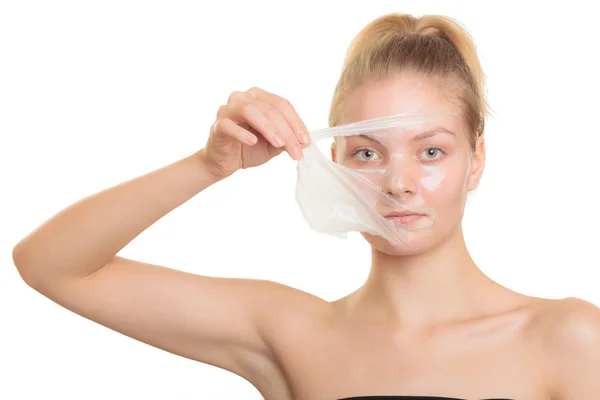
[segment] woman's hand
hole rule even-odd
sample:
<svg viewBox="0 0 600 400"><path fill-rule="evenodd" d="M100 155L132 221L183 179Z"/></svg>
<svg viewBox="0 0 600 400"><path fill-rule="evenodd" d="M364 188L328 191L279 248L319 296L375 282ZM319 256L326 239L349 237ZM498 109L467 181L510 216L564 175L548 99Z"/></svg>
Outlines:
<svg viewBox="0 0 600 400"><path fill-rule="evenodd" d="M285 150L295 160L301 160L303 145L310 141L307 128L292 106L287 100L259 88L252 88L245 92L234 92L230 95L227 103L219 108L216 121L212 126L206 145L200 152L212 174L220 178L226 177L238 170L262 165Z"/></svg>

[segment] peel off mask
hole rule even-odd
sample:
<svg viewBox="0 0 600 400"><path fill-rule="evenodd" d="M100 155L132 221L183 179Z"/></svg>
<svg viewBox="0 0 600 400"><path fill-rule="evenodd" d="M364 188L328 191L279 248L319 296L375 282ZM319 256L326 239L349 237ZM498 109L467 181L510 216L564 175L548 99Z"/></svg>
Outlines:
<svg viewBox="0 0 600 400"><path fill-rule="evenodd" d="M304 150L304 158L297 163L296 200L306 221L313 230L343 238L351 231L362 232L381 236L397 248L410 249L411 238L436 224L436 211L428 207L424 199L439 188L446 174L444 163L434 163L438 150L431 146L417 155L415 143L436 134L441 128L442 115L416 111L367 120L310 132L311 142Z"/></svg>

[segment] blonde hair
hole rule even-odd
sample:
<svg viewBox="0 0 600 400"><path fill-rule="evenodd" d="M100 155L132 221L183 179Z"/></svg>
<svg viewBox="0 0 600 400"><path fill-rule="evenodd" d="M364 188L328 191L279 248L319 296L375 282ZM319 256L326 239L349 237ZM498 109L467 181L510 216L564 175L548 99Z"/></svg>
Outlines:
<svg viewBox="0 0 600 400"><path fill-rule="evenodd" d="M344 96L352 89L370 79L384 78L401 71L419 72L433 77L450 78L459 84L458 97L469 134L470 145L474 148L477 137L483 134L488 107L485 97L484 75L473 40L465 28L455 20L446 16L426 15L417 18L409 14L395 13L381 16L364 27L352 41L347 51L341 75L335 89L330 109L329 126L336 126L342 117Z"/></svg>

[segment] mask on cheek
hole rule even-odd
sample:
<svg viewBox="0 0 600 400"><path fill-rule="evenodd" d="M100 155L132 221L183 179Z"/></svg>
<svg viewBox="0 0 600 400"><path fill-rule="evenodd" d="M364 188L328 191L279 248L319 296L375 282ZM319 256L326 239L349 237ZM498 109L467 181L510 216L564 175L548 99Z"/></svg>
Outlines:
<svg viewBox="0 0 600 400"><path fill-rule="evenodd" d="M304 156L297 166L296 200L309 226L316 231L343 238L351 231L368 233L382 237L396 247L409 248L413 237L436 224L436 211L428 207L426 199L432 197L443 185L446 173L444 162L436 162L444 152L434 146L419 145L419 138L441 125L443 119L447 121L448 115L433 115L429 113L413 112L372 119L311 132L311 142L304 150ZM331 147L335 137L335 162L331 160Z"/></svg>

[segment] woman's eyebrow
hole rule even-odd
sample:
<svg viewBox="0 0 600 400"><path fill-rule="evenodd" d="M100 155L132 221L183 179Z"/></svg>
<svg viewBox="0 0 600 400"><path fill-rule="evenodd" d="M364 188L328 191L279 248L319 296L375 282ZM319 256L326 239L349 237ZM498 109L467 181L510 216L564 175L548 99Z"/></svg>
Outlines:
<svg viewBox="0 0 600 400"><path fill-rule="evenodd" d="M440 133L446 133L451 135L456 136L456 134L444 128L434 128L432 129L424 132L417 135L410 140L413 141L418 141L423 140L436 135Z"/></svg>
<svg viewBox="0 0 600 400"><path fill-rule="evenodd" d="M346 140L354 138L360 138L365 139L369 141L373 142L377 144L384 145L378 139L372 136L368 133L364 134L352 135L344 136L344 139L346 139Z"/></svg>
<svg viewBox="0 0 600 400"><path fill-rule="evenodd" d="M451 131L441 127L437 127L426 131L419 134L410 139L412 141L418 141L423 140L441 133L445 133L453 136L457 135ZM349 136L349 137L356 136L375 142L382 143L374 137L367 133L368 134L362 134Z"/></svg>
<svg viewBox="0 0 600 400"><path fill-rule="evenodd" d="M371 141L376 141L374 142L380 143L380 141L368 134L360 134L356 136L358 136Z"/></svg>

